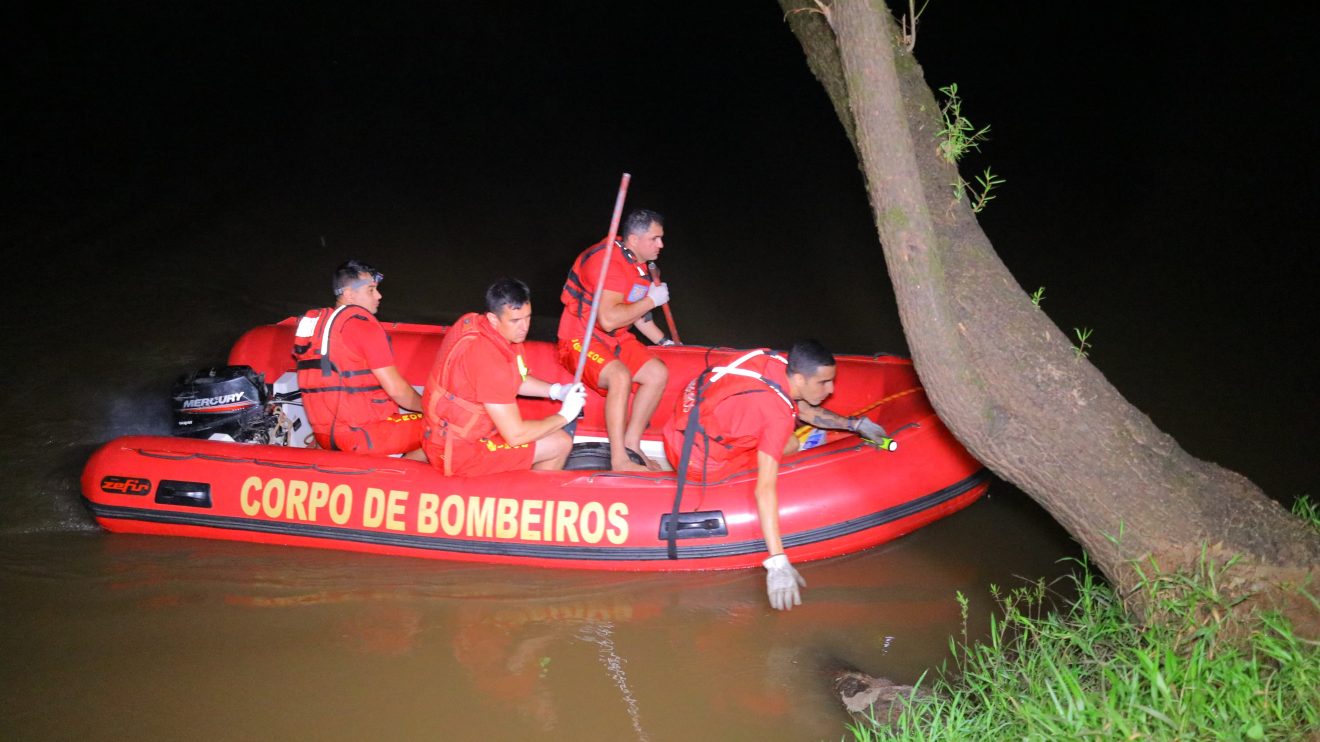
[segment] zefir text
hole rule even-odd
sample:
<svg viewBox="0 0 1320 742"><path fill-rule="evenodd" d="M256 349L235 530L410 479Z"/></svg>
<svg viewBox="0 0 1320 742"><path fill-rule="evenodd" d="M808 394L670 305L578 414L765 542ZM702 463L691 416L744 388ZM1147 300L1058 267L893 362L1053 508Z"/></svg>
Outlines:
<svg viewBox="0 0 1320 742"><path fill-rule="evenodd" d="M413 495L408 491L367 487L360 495L349 484L330 485L324 482L250 476L242 484L238 498L243 513L250 517L339 525L359 525L371 529L465 538L597 544L603 541L617 545L625 543L628 537L628 505L622 502L577 501L512 498L452 494L445 496L424 492Z"/></svg>

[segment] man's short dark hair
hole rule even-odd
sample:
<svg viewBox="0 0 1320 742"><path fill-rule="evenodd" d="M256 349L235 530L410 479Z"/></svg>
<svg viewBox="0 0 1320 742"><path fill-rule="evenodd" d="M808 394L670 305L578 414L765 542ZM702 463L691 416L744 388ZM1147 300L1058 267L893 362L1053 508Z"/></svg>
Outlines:
<svg viewBox="0 0 1320 742"><path fill-rule="evenodd" d="M795 343L788 354L787 374L798 374L808 378L813 377L822 366L833 366L837 364L832 353L816 340L805 340Z"/></svg>
<svg viewBox="0 0 1320 742"><path fill-rule="evenodd" d="M516 309L530 302L530 290L527 284L516 278L506 277L498 280L491 284L485 294L487 311L497 315L502 315L504 308L511 308Z"/></svg>
<svg viewBox="0 0 1320 742"><path fill-rule="evenodd" d="M374 267L356 259L350 259L336 268L332 280L332 290L337 297L343 290L358 279L363 272L374 276L378 273Z"/></svg>
<svg viewBox="0 0 1320 742"><path fill-rule="evenodd" d="M646 209L636 209L629 213L624 220L621 229L621 237L625 238L633 234L644 234L649 228L653 222L663 228L664 218L660 213Z"/></svg>

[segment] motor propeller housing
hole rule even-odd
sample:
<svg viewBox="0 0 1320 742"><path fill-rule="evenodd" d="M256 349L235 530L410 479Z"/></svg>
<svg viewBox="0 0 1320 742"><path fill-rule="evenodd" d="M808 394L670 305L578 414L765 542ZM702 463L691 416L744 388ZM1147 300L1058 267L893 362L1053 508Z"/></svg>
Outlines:
<svg viewBox="0 0 1320 742"><path fill-rule="evenodd" d="M247 365L212 367L195 371L180 378L171 390L175 435L197 438L228 440L244 443L269 443L272 432L278 423L268 386L261 375Z"/></svg>

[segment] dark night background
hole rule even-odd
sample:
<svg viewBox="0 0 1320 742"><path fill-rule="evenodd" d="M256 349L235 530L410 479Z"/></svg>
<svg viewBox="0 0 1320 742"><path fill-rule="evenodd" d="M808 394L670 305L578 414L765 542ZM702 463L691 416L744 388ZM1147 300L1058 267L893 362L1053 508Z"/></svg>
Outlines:
<svg viewBox="0 0 1320 742"><path fill-rule="evenodd" d="M31 483L71 477L90 444L136 425L123 409L123 394L157 410L175 374L217 360L242 330L327 301L327 274L345 257L361 256L385 271L383 319L446 322L474 306L489 279L510 272L532 283L541 337L553 332L559 283L572 256L605 231L620 172L634 175L628 205L657 208L669 217L664 267L686 341L709 344L781 346L809 334L846 353L905 349L856 162L775 3L612 3L282 4L183 3L52 5L6 12L6 66L4 247L23 262L4 365L12 396L65 401L56 411L17 407L10 416L77 417L84 443ZM992 126L991 140L962 167L967 176L990 164L1007 182L980 221L1024 290L1047 286L1044 308L1061 328L1094 327L1092 359L1120 390L1193 453L1242 472L1282 500L1317 491L1314 299L1315 139L1308 117L1315 53L1311 29L1287 15L1208 13L1201 7L935 2L922 17L916 53L933 87L957 81L970 120Z"/></svg>

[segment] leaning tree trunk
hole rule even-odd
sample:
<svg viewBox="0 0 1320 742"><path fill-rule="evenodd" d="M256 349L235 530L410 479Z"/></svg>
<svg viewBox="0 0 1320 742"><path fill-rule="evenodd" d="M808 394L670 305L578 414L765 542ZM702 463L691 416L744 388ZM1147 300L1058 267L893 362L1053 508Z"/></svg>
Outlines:
<svg viewBox="0 0 1320 742"><path fill-rule="evenodd" d="M964 199L952 197L957 170L938 153L939 106L889 12L880 0L779 0L815 74L822 81L859 156L902 323L918 373L938 414L969 451L999 476L1024 490L1062 524L1121 591L1134 583L1134 565L1153 559L1163 572L1193 566L1205 544L1218 559L1240 554L1240 590L1246 594L1315 577L1320 559L1320 537L1242 476L1189 455L1117 392L1091 363L1077 356L1068 338L1033 304L998 257ZM1315 608L1295 610L1289 612L1315 632ZM1137 594L1132 609L1143 611Z"/></svg>

